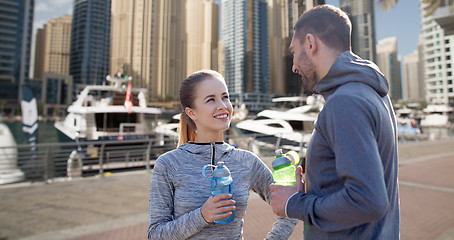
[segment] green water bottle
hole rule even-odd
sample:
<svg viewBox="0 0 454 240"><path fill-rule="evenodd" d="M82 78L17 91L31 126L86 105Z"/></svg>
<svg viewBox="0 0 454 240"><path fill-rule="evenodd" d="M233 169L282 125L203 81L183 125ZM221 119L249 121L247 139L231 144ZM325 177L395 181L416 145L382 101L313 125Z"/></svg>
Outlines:
<svg viewBox="0 0 454 240"><path fill-rule="evenodd" d="M279 149L275 151L276 155L275 158L272 163L273 171L272 173L274 181L276 185L289 186L293 186L296 182L296 170L295 166L293 166L290 158L283 154L282 149Z"/></svg>

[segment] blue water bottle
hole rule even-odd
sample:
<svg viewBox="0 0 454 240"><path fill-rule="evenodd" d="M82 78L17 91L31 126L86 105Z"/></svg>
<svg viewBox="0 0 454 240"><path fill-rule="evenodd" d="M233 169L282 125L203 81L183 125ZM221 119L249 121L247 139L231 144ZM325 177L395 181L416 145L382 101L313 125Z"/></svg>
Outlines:
<svg viewBox="0 0 454 240"><path fill-rule="evenodd" d="M211 190L212 196L216 196L218 194L222 194L227 193L232 194L232 187L233 181L231 177L229 169L224 165L224 162L218 162L216 166L210 164L203 166L202 173L204 177L211 178L206 175L205 171L207 167L215 167L211 179ZM234 221L235 215L235 210L233 210L231 215L227 217L213 221L216 223L229 223ZM220 201L233 199L234 198L223 199Z"/></svg>

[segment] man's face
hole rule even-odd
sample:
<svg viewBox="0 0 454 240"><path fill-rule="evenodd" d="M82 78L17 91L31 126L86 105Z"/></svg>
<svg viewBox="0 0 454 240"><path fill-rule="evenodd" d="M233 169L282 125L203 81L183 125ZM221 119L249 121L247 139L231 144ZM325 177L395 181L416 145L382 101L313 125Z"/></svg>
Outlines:
<svg viewBox="0 0 454 240"><path fill-rule="evenodd" d="M306 44L308 44L306 40L302 41L297 37L296 38L294 33L289 49L293 56L293 63L292 70L294 73L298 73L301 77L302 82L305 89L312 92L314 87L317 82L317 75L315 70L315 66L313 62L309 57L305 49L307 47Z"/></svg>

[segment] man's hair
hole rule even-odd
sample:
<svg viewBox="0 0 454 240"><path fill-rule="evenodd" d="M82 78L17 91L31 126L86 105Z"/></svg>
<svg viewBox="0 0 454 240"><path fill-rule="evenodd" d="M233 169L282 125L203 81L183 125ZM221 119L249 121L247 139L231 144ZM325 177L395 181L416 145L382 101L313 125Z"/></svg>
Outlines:
<svg viewBox="0 0 454 240"><path fill-rule="evenodd" d="M343 51L351 50L351 23L346 13L340 9L331 5L320 5L310 9L301 15L294 27L296 37L303 43L307 34L312 34L320 39L328 47Z"/></svg>

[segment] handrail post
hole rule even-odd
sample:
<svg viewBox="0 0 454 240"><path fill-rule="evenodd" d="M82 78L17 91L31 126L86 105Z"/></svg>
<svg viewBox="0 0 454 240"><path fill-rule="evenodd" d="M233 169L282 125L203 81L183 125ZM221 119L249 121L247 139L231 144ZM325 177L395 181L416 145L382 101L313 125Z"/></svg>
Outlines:
<svg viewBox="0 0 454 240"><path fill-rule="evenodd" d="M151 151L152 139L149 139L148 146L147 144L146 157L146 169L149 174L151 172L150 165L150 157Z"/></svg>
<svg viewBox="0 0 454 240"><path fill-rule="evenodd" d="M276 144L275 149L279 149L280 143L282 136L282 134L279 134L279 136L276 141Z"/></svg>
<svg viewBox="0 0 454 240"><path fill-rule="evenodd" d="M49 178L49 172L50 168L49 170L50 165L49 163L50 153L50 149L49 145L46 149L45 159L44 166L44 182L46 183L50 183L48 182Z"/></svg>
<svg viewBox="0 0 454 240"><path fill-rule="evenodd" d="M105 143L102 143L101 148L99 160L99 175L102 179L103 177L103 172L104 174L103 165L103 161L104 153Z"/></svg>

